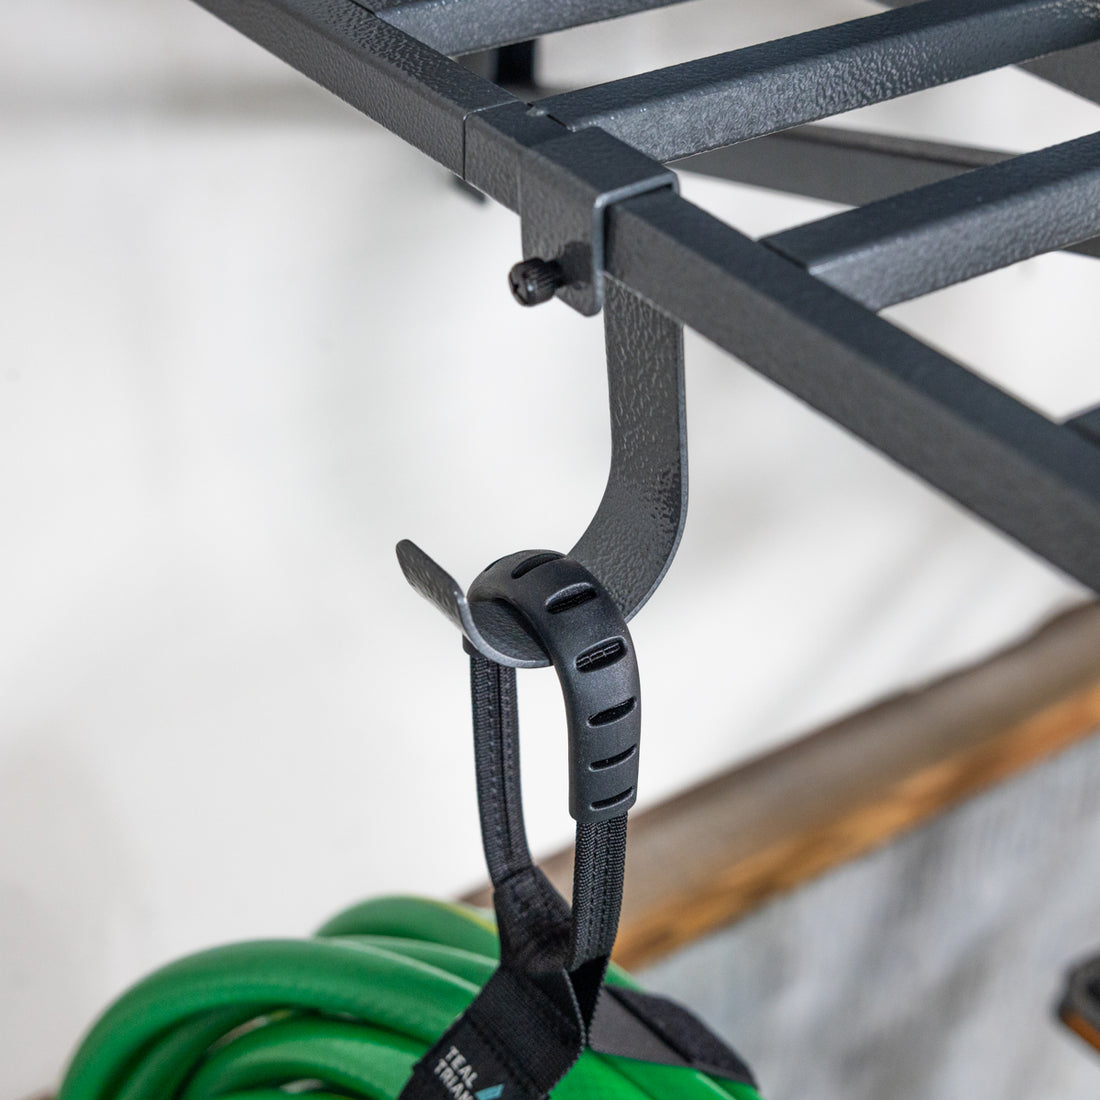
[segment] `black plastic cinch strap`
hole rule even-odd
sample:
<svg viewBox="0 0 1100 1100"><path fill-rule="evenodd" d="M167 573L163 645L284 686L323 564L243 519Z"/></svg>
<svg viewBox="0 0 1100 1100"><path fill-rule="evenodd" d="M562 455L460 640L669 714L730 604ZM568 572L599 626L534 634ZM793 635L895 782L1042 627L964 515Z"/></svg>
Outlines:
<svg viewBox="0 0 1100 1100"><path fill-rule="evenodd" d="M638 664L624 619L605 590L582 565L553 552L519 553L494 563L471 587L471 598L493 600L545 649L555 665L565 695L570 748L570 809L577 822L572 910L533 862L526 839L521 800L515 669L498 665L470 649L474 738L480 824L501 941L501 964L473 1002L417 1064L400 1100L541 1100L589 1045L600 1052L695 1068L751 1084L752 1076L738 1057L682 1006L634 991L602 985L618 925L625 860L627 811L636 797L640 725Z"/></svg>

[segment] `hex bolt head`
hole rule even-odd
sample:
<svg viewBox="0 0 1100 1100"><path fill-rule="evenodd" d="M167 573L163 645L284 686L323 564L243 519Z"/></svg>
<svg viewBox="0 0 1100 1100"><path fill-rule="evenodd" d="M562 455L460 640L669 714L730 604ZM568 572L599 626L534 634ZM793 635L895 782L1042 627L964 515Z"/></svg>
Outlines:
<svg viewBox="0 0 1100 1100"><path fill-rule="evenodd" d="M534 306L550 300L554 295L557 289L565 284L564 272L558 261L547 261L540 258L531 258L518 263L509 271L509 283L513 295L518 302L525 306Z"/></svg>

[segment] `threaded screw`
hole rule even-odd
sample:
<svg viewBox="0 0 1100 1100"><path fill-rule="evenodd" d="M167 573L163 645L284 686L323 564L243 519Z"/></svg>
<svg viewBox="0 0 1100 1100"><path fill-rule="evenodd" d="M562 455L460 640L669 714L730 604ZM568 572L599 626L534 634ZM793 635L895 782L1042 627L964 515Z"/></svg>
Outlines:
<svg viewBox="0 0 1100 1100"><path fill-rule="evenodd" d="M513 266L509 273L509 283L513 295L518 302L525 306L535 306L551 299L558 288L565 284L565 275L560 263L539 258L532 258L520 262Z"/></svg>

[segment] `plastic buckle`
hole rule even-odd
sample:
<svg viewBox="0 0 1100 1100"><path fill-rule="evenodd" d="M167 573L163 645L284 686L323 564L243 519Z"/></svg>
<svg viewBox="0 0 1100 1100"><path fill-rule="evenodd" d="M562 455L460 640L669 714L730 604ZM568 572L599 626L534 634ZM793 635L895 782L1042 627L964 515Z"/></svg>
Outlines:
<svg viewBox="0 0 1100 1100"><path fill-rule="evenodd" d="M570 814L579 823L595 823L625 814L635 802L638 778L641 700L637 661L626 622L611 597L590 572L574 560L551 551L525 551L497 560L474 581L467 598L473 603L492 601L513 615L517 625L546 650L556 670L565 699L569 746Z"/></svg>

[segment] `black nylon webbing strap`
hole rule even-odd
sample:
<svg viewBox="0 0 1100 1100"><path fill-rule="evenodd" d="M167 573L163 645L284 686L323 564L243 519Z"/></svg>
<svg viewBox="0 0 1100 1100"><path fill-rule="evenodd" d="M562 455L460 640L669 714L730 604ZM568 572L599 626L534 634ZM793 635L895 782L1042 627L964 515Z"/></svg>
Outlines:
<svg viewBox="0 0 1100 1100"><path fill-rule="evenodd" d="M551 551L516 555L493 564L471 588L470 599L492 600L505 608L549 652L564 688L569 728L571 811L577 822L572 910L534 864L525 837L520 780L515 672L471 652L471 688L479 813L501 944L501 965L473 1002L415 1068L401 1100L496 1100L540 1100L569 1069L586 1045L618 923L625 860L626 812L636 793L640 701L637 669L626 625L610 597L584 567Z"/></svg>
<svg viewBox="0 0 1100 1100"><path fill-rule="evenodd" d="M401 1100L479 1099L538 1100L549 1092L583 1051L615 933L608 927L607 907L595 893L608 876L600 869L603 836L618 832L622 839L607 852L621 863L625 849L625 817L584 827L587 842L578 869L574 911L595 910L596 916L585 916L581 937L573 936L570 908L532 861L525 837L519 776L515 672L475 654L470 657L479 809L486 860L493 885L502 963L466 1011L416 1065ZM579 958L572 974L569 965L583 945L603 954ZM611 876L621 884L622 866Z"/></svg>
<svg viewBox="0 0 1100 1100"><path fill-rule="evenodd" d="M474 725L475 765L483 846L491 882L497 891L514 876L532 871L533 865L525 834L520 783L515 671L471 654L471 690ZM626 813L606 821L578 824L576 836L571 941L565 965L572 970L592 959L611 954L618 922L626 848ZM540 905L541 923L551 922L560 934L561 923L569 921L570 912L554 889L538 888L547 898ZM524 927L523 939L531 937L531 927Z"/></svg>
<svg viewBox="0 0 1100 1100"><path fill-rule="evenodd" d="M576 832L573 883L573 914L571 954L568 965L572 970L591 958L609 956L614 945L620 913L625 865L627 815L623 813L615 818L592 824L578 824Z"/></svg>
<svg viewBox="0 0 1100 1100"><path fill-rule="evenodd" d="M640 702L636 663L626 625L608 595L582 566L557 554L528 552L495 562L470 589L508 609L550 655L563 686L569 727L571 812L577 819L572 910L532 860L525 835L521 795L515 671L484 658L469 646L478 806L486 861L493 887L501 951L500 966L471 1004L417 1064L399 1100L542 1100L590 1043L602 1051L682 1066L698 1064L736 1080L752 1081L740 1060L683 1008L630 990L630 998L600 995L618 924L625 862L627 810L636 792Z"/></svg>

